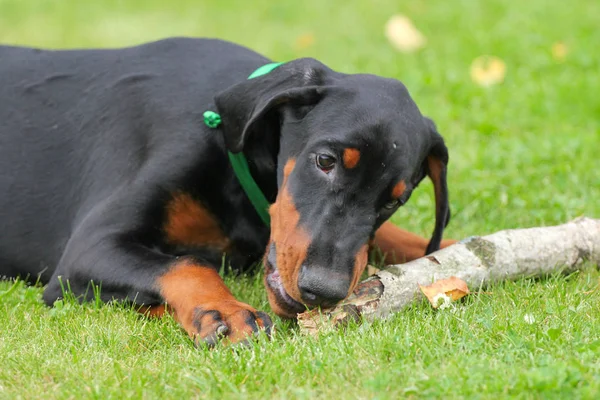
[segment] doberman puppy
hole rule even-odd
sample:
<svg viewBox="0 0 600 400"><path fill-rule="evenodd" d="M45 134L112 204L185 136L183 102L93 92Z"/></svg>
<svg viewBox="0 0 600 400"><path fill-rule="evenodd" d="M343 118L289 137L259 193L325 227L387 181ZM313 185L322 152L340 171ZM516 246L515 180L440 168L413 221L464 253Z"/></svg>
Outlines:
<svg viewBox="0 0 600 400"><path fill-rule="evenodd" d="M221 40L175 38L123 49L53 51L19 47L0 47L0 248L0 277L31 277L47 284L42 298L49 306L62 297L65 286L82 300L93 297L90 281L101 286L101 299L130 301L152 316L170 311L195 342L213 344L224 336L234 343L261 329L271 331L270 317L233 297L217 272L224 262L239 270L264 261L265 284L273 312L283 317L293 317L308 307L334 305L353 291L366 265L370 248L387 254L386 262L411 260L439 248L449 215L446 175L448 152L432 121L422 115L401 82L371 75L338 73L312 58L290 61L261 76L248 80L248 75L271 60L247 49ZM403 204L426 175L434 182L436 205L435 229L430 241L398 228L386 221ZM228 154L245 154L251 175L269 202L270 227L264 223L234 172ZM211 128L205 124L203 114L207 110L220 114L222 124Z"/></svg>

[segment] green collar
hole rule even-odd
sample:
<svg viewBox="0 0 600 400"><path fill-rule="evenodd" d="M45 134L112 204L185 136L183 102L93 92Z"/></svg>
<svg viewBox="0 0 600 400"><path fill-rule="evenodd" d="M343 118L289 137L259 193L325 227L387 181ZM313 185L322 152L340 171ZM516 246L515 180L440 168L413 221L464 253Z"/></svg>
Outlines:
<svg viewBox="0 0 600 400"><path fill-rule="evenodd" d="M229 159L235 174L239 182L258 214L266 225L270 227L270 217L268 210L270 204L263 193L260 189L250 173L246 157L242 152L235 154L228 152ZM221 122L221 117L216 113L212 111L206 111L203 115L205 124L211 128L217 128ZM251 79L267 74L284 63L270 63L260 67L251 74L247 79Z"/></svg>

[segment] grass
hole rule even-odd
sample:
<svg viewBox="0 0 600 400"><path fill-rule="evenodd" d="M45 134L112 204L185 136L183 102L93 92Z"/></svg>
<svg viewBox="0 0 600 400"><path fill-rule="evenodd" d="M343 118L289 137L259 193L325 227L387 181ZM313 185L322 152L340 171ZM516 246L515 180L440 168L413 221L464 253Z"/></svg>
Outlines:
<svg viewBox="0 0 600 400"><path fill-rule="evenodd" d="M149 320L122 306L77 305L66 301L50 311L40 304L41 289L18 283L11 294L0 300L0 326L11 328L2 334L0 345L0 397L7 398L198 398L343 398L348 399L418 397L488 397L509 396L519 398L596 398L600 388L599 337L600 322L598 273L591 270L566 277L556 276L543 281L525 280L497 285L491 291L471 296L451 310L435 312L426 304L421 304L386 321L354 327L316 339L299 336L294 326L279 326L278 336L270 342L262 340L249 349L198 350L193 347L172 319ZM263 295L256 296L258 283L255 277L247 277L233 286L239 292L246 291L256 304L267 305Z"/></svg>
<svg viewBox="0 0 600 400"><path fill-rule="evenodd" d="M436 121L449 146L451 157L449 180L453 218L446 236L458 238L510 228L558 224L580 215L600 216L600 170L596 164L600 140L600 60L598 56L600 3L580 0L570 2L522 1L385 1L357 2L308 0L304 2L156 0L85 2L73 0L0 0L0 42L59 48L92 46L115 47L175 35L220 37L244 44L279 61L311 55L344 72L370 72L403 80L422 110ZM0 282L0 398L397 398L401 397L500 398L597 398L600 393L600 314L599 273L591 268L580 273L537 281L528 279L496 285L487 292L471 296L451 310L435 312L422 303L388 321L354 327L316 340L299 336L295 325L278 321L278 336L271 342L260 341L250 349L196 350L171 319L147 320L126 307L91 304L80 307L67 301L51 310L41 304L41 288L10 282ZM382 35L385 21L395 13L407 14L428 39L426 48L414 54L397 54ZM428 235L433 227L433 200L431 184L425 183L393 220L416 233ZM470 81L469 66L474 58L487 53L504 59L508 72L503 83L486 89ZM259 275L235 278L229 274L226 278L240 298L260 308L269 310ZM553 58L551 48L555 42L564 42L569 51L563 62ZM306 38L312 35L315 43L306 47Z"/></svg>

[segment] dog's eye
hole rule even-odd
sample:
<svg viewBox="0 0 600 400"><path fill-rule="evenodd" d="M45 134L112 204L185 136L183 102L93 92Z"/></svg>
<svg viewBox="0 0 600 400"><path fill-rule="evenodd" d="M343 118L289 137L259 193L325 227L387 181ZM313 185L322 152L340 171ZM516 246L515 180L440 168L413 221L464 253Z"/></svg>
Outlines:
<svg viewBox="0 0 600 400"><path fill-rule="evenodd" d="M335 157L332 156L327 154L318 154L316 158L316 163L318 167L318 168L327 173L331 171L334 167L336 161Z"/></svg>
<svg viewBox="0 0 600 400"><path fill-rule="evenodd" d="M401 199L396 199L388 202L384 205L384 208L388 210L391 210L399 206L404 204L404 201Z"/></svg>
<svg viewBox="0 0 600 400"><path fill-rule="evenodd" d="M393 200L386 203L385 202L384 208L388 210L392 210L393 209L399 204L398 200Z"/></svg>

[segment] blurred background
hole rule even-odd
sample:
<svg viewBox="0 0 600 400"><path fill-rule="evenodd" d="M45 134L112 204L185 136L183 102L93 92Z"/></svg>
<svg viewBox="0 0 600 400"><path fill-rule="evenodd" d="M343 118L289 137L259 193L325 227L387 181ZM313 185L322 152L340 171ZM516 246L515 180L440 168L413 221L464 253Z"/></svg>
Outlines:
<svg viewBox="0 0 600 400"><path fill-rule="evenodd" d="M454 218L448 236L459 237L516 227L560 223L579 215L600 216L600 169L597 162L600 149L600 28L600 2L579 0L566 2L540 0L518 1L463 1L309 0L300 1L234 0L129 0L0 0L0 43L55 48L108 47L127 46L170 36L216 37L240 43L280 62L300 57L315 57L337 70L348 73L366 72L401 79L407 86L424 114L434 118L450 149L449 185ZM430 183L426 183L394 218L395 222L427 236L433 227L433 197Z"/></svg>

